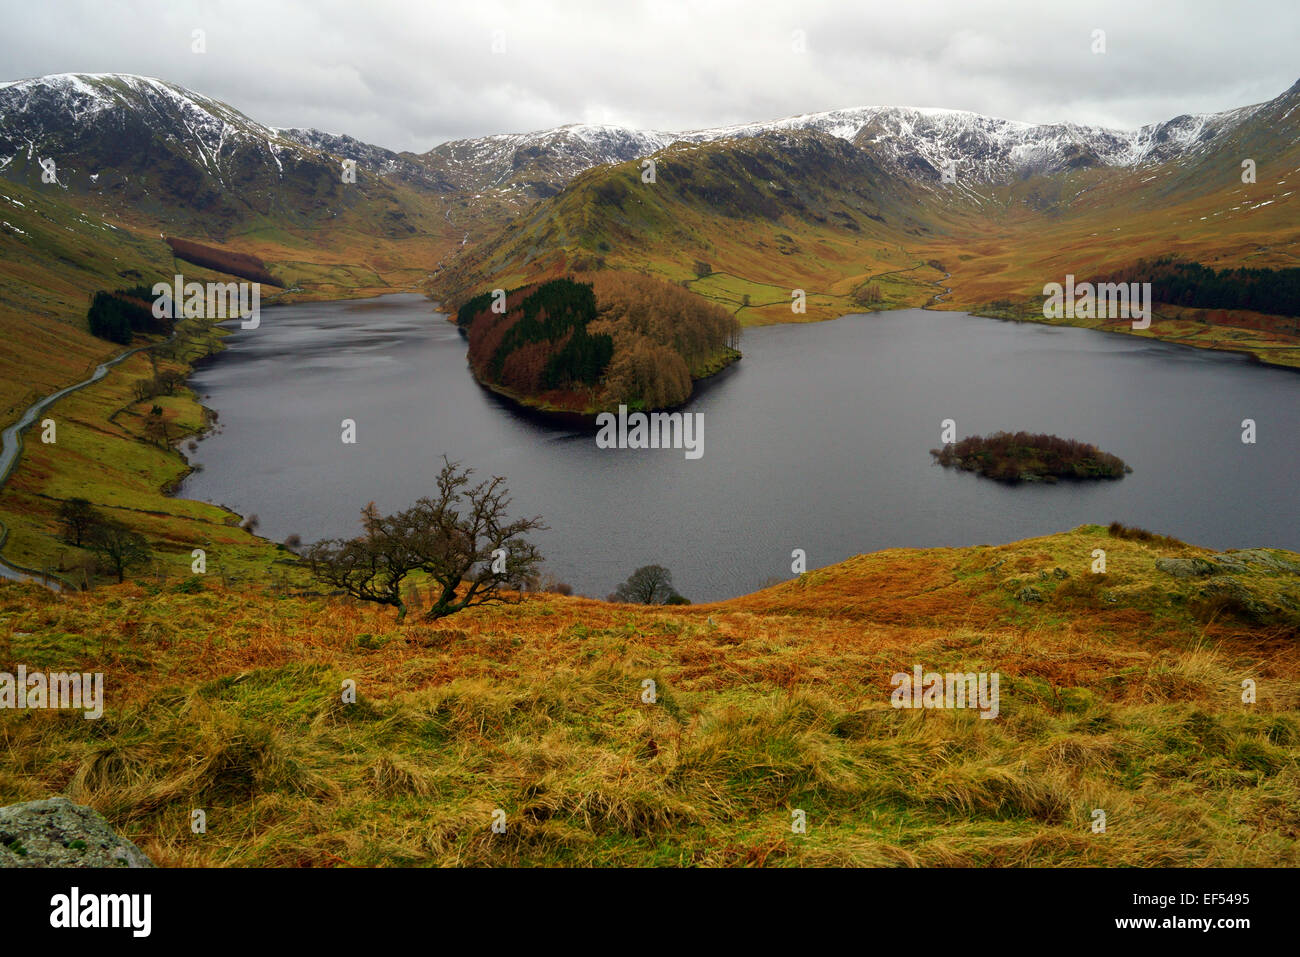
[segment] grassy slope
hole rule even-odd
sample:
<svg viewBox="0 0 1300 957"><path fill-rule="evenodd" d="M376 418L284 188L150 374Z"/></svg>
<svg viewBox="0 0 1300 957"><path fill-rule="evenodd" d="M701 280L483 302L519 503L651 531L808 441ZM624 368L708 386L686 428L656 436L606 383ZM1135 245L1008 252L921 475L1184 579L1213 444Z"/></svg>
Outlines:
<svg viewBox="0 0 1300 957"><path fill-rule="evenodd" d="M115 228L46 194L5 181L0 184L0 219L9 225L0 225L0 338L0 427L13 423L30 403L92 373L95 365L122 350L120 346L89 336L85 318L91 293L99 289L135 285L142 281L146 269L161 274L170 268L171 255L161 240L153 245L127 229Z"/></svg>
<svg viewBox="0 0 1300 957"><path fill-rule="evenodd" d="M1300 266L1300 232L1287 173L1251 186L1229 180L1209 191L1152 198L1149 171L1117 173L1092 170L1051 181L1036 181L994 191L994 204L958 228L956 240L916 246L916 255L942 260L951 277L943 283L954 290L940 308L961 309L995 316L1042 322L1042 286L1049 281L1063 282L1069 272L1079 281L1094 279L1137 261L1174 254L1221 269L1230 267L1289 268ZM1270 363L1300 368L1300 328L1294 318L1275 322L1276 331L1259 330L1259 314L1213 310L1214 324L1206 324L1189 317L1199 312L1166 306L1155 309L1151 329L1133 331L1130 320L1062 320L1067 324L1160 339L1200 347L1249 352ZM1047 216L1035 211L1042 207L1052 210Z"/></svg>
<svg viewBox="0 0 1300 957"><path fill-rule="evenodd" d="M760 140L671 147L657 154L657 183L643 184L637 161L600 168L579 175L560 196L538 204L449 266L433 283L435 291L453 301L495 286L509 287L586 268L599 256L607 268L641 271L680 283L733 312L746 324L820 320L863 309L853 294L871 280L881 286L882 308L923 305L939 290L932 284L943 275L902 245L918 229L909 200L914 193L901 182L876 190L885 177L871 161L843 144L810 135L802 137L800 161L805 163L797 196L784 188L790 160ZM791 304L793 289L807 293L807 312L792 313ZM697 259L711 264L715 273L700 280L693 269Z"/></svg>
<svg viewBox="0 0 1300 957"><path fill-rule="evenodd" d="M736 313L744 324L822 320L855 311L930 305L939 284L953 289L940 307L1042 322L1042 286L1072 273L1082 282L1143 259L1175 254L1214 266L1293 267L1300 264L1300 228L1295 213L1294 178L1300 167L1300 150L1292 143L1228 143L1190 168L1173 165L1135 170L1093 169L995 187L957 188L904 182L842 157L820 166L817 154L794 176L780 158L754 141L670 148L660 153L657 184L642 184L636 162L584 172L558 196L539 204L446 269L433 285L452 300L496 285L513 286L535 277L560 275L595 256L603 257L607 268L645 271L679 282ZM1258 314L1216 311L1212 325L1188 320L1177 309L1161 308L1149 330L1134 331L1130 321L1063 320L1072 324L1254 354L1268 362L1300 368L1300 330L1292 319L1261 331ZM1238 160L1241 155L1269 156L1256 184L1240 183ZM884 298L868 306L855 293L874 281ZM791 314L791 289L808 293L807 313ZM697 259L710 263L716 274L697 281L692 266Z"/></svg>
<svg viewBox="0 0 1300 957"><path fill-rule="evenodd" d="M85 316L90 296L97 290L152 283L180 273L199 282L223 277L174 259L158 233L168 227L143 216L129 218L79 209L65 195L2 181L0 189L0 233L0 337L7 346L0 354L0 427L14 421L31 401L87 376L97 363L121 351L119 347L88 335ZM264 302L346 298L420 289L434 261L456 247L464 231L444 217L441 198L404 191L414 232L401 238L387 234L378 209L347 209L327 226L286 226L259 218L221 241L198 235L188 237L260 257L293 291L284 293L264 288Z"/></svg>
<svg viewBox="0 0 1300 957"><path fill-rule="evenodd" d="M55 538L58 501L77 494L103 506L160 545L160 558L177 568L188 567L190 549L205 542L224 553L228 575L259 575L278 556L270 547L229 524L236 517L222 509L167 497L160 491L185 473L184 459L141 440L140 419L149 406L133 402L132 381L153 374L147 358L138 354L110 371L103 380L60 401L47 412L59 425L59 443L43 447L35 431L26 433L22 457L0 494L0 535L5 560L27 568L72 571L74 558ZM96 365L124 348L92 337L85 328L88 300L95 290L145 284L180 273L199 282L236 279L175 260L159 235L158 223L107 218L75 208L63 194L2 182L0 190L0 252L0 386L0 427L11 423L36 399L89 376ZM419 289L433 260L458 244L463 231L442 213L439 198L402 191L418 229L407 238L385 237L376 209L347 209L327 227L285 226L259 221L217 245L259 256L290 289L284 292L264 288L264 303L357 297ZM204 413L193 394L185 390L159 401L181 434L200 431Z"/></svg>
<svg viewBox="0 0 1300 957"><path fill-rule="evenodd" d="M192 548L204 547L210 560L220 559L228 576L261 577L279 554L274 548L237 527L238 517L224 509L194 501L167 497L162 490L185 476L189 468L178 452L160 447L144 438L143 417L154 403L162 406L172 441L199 434L205 429L204 413L196 397L187 389L139 402L132 392L134 380L154 376L150 360L139 352L118 365L107 377L62 399L45 414L56 422L57 442L42 444L37 430L28 430L20 463L0 492L0 521L8 531L3 554L10 563L37 570L47 567L67 581L80 581L80 551L62 544L56 518L59 502L72 497L84 497L101 510L147 536L159 563L175 575L189 570ZM202 353L217 333L202 327L187 359ZM179 363L160 363L159 369L179 367Z"/></svg>
<svg viewBox="0 0 1300 957"><path fill-rule="evenodd" d="M433 626L317 597L278 598L256 589L226 590L209 576L196 594L134 583L61 598L32 586L0 585L0 667L104 670L109 707L100 722L65 713L0 711L0 804L61 793L94 806L163 865L705 864L710 865L1296 865L1300 860L1300 653L1293 638L1300 577L1258 565L1235 577L1252 593L1276 604L1289 591L1291 631L1192 614L1198 583L1155 571L1156 555L1207 555L1191 546L1138 544L1089 527L1005 546L877 552L723 604L669 610L540 595L519 606L471 610ZM964 711L898 711L889 707L890 674L919 664L938 671L999 671L1002 714L990 722ZM1101 586L1081 587L1095 547L1107 549L1109 575ZM1042 590L1044 603L1023 605L1013 596L1027 582ZM356 680L361 703L340 704L343 679ZM189 832L193 808L206 809L208 834ZM1242 679L1258 682L1258 704L1240 702ZM489 831L496 807L509 815L504 836ZM790 832L795 808L807 814L807 835ZM1108 815L1105 835L1090 831L1095 807ZM640 701L646 677L657 682L657 703Z"/></svg>

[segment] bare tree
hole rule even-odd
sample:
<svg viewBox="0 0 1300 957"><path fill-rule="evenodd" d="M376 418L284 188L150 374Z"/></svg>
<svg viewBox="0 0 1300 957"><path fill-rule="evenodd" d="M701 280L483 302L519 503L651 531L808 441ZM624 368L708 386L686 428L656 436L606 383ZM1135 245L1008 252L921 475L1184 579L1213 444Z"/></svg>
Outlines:
<svg viewBox="0 0 1300 957"><path fill-rule="evenodd" d="M145 564L150 560L152 553L144 536L115 521L107 521L95 527L88 538L88 546L100 560L102 564L115 574L119 583L124 581L125 573L129 568Z"/></svg>
<svg viewBox="0 0 1300 957"><path fill-rule="evenodd" d="M154 380L155 394L161 393L167 395L173 395L178 387L184 386L186 376L181 372L174 370L167 370L157 375Z"/></svg>
<svg viewBox="0 0 1300 957"><path fill-rule="evenodd" d="M84 498L74 497L64 501L59 507L58 516L62 525L65 540L77 547L81 547L95 527L104 520L104 516Z"/></svg>
<svg viewBox="0 0 1300 957"><path fill-rule="evenodd" d="M156 378L142 378L134 381L133 388L133 392L137 401L143 401L152 398L157 395Z"/></svg>
<svg viewBox="0 0 1300 957"><path fill-rule="evenodd" d="M397 608L399 621L405 617L406 608L402 593L403 582L416 567L413 555L405 542L398 516L388 517L379 516L373 502L361 511L364 535L348 540L324 540L310 546L307 555L313 575L320 580L343 590L352 597Z"/></svg>
<svg viewBox="0 0 1300 957"><path fill-rule="evenodd" d="M406 616L403 582L415 571L430 577L430 605L422 617L431 621L475 605L504 602L536 575L542 558L536 547L522 537L530 531L547 529L538 517L508 521L506 517L510 501L503 476L470 485L471 471L445 459L434 496L421 498L410 508L388 516L380 515L372 502L362 512L363 535L349 540L326 540L311 546L307 556L315 576L356 598L397 608L399 622Z"/></svg>
<svg viewBox="0 0 1300 957"><path fill-rule="evenodd" d="M154 405L144 419L144 430L146 437L160 445L165 446L168 440L168 432L166 419L160 406Z"/></svg>
<svg viewBox="0 0 1300 957"><path fill-rule="evenodd" d="M623 583L618 586L610 597L612 601L629 603L650 604L663 604L676 595L669 570L660 565L647 565L639 568Z"/></svg>

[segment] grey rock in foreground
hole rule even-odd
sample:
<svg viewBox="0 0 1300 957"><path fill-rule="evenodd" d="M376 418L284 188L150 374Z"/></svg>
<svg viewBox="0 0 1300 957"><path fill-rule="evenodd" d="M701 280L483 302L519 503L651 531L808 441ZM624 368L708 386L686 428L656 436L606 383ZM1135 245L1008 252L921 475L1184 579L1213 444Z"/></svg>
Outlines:
<svg viewBox="0 0 1300 957"><path fill-rule="evenodd" d="M153 863L131 842L117 835L105 819L93 809L75 804L62 796L48 799L0 807L0 867L80 867L87 868L110 867L154 867Z"/></svg>

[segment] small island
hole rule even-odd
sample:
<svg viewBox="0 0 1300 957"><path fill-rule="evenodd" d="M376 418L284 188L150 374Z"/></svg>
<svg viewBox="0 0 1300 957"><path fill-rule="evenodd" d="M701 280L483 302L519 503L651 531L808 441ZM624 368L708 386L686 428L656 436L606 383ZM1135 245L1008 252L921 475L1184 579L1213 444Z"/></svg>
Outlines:
<svg viewBox="0 0 1300 957"><path fill-rule="evenodd" d="M1079 480L1120 478L1133 470L1116 456L1099 450L1093 445L1046 434L997 432L988 436L971 436L930 451L940 465L974 472L1005 483L1034 482L1054 483L1063 478Z"/></svg>
<svg viewBox="0 0 1300 957"><path fill-rule="evenodd" d="M739 359L740 323L725 310L674 284L638 274L594 273L578 279L564 277L507 290L484 291L459 307L455 321L467 335L469 364L478 382L524 406L544 412L590 415L624 406L646 411L676 407L691 397L694 381L713 375Z"/></svg>

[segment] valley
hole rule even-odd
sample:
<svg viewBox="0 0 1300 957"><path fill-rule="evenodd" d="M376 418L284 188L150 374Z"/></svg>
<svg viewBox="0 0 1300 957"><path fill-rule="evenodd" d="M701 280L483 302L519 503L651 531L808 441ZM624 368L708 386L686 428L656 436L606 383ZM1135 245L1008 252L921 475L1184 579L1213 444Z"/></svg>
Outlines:
<svg viewBox="0 0 1300 957"><path fill-rule="evenodd" d="M589 126L444 144L425 154L396 153L340 135L263 126L222 104L161 81L108 75L67 75L0 86L0 178L6 227L0 228L0 331L13 346L0 357L0 420L9 423L31 402L83 377L115 348L86 334L79 306L91 293L183 274L188 282L224 282L232 277L174 259L160 232L266 262L282 288L262 290L267 305L422 290L441 303L563 276L641 274L681 286L749 327L826 320L851 312L923 307L1034 322L1054 322L1251 355L1266 364L1300 366L1296 320L1237 309L1194 309L1156 301L1148 328L1115 318L1044 318L1042 287L1068 274L1098 279L1160 256L1177 255L1215 267L1296 268L1299 242L1289 184L1300 168L1294 115L1300 86L1258 106L1121 133L1076 127L1037 127L957 112L875 108L806 115L772 123L672 134ZM4 553L17 563L41 568L56 558L51 491L24 497L15 488L50 482L20 467L0 496L0 517L11 530ZM119 408L136 430L93 426L105 462L166 459L143 471L156 492L186 474L187 464L172 452L140 449L142 412L128 401ZM182 391L162 405L182 435L207 428L200 397ZM229 328L194 329L194 350L169 360L182 364L221 348ZM239 555L262 555L264 547L227 515ZM1240 153L1258 154L1257 183L1240 183ZM60 156L55 184L41 182L41 153ZM194 534L173 514L165 538L182 541ZM114 142L158 143L158 149L124 151ZM645 154L654 157L654 182L643 182ZM55 455L46 468L66 470L73 460ZM354 163L352 184L340 171Z"/></svg>
<svg viewBox="0 0 1300 957"><path fill-rule="evenodd" d="M124 73L65 73L0 84L0 578L0 609L0 669L108 671L107 706L95 720L0 708L0 805L61 794L96 809L162 867L603 866L1297 866L1300 747L1300 530L1295 498L1300 247L1300 83L1261 103L1119 130L1067 122L1027 123L947 109L869 105L674 133L592 123L452 140L412 153L305 126L273 127L178 83ZM442 509L407 514L450 461L508 480L510 516L541 516L529 538L546 560L491 603L428 619L412 611L441 609L430 567L462 545L463 528ZM168 286L175 329L88 321L95 295ZM912 686L901 710L890 689L928 671L982 688L979 710L941 710ZM1122 282L1136 313L1079 308L1075 290ZM627 601L636 574L657 568L667 597ZM65 509L78 501L95 516L84 543ZM246 320L192 292L227 291ZM189 828L196 807L213 822L200 841Z"/></svg>

